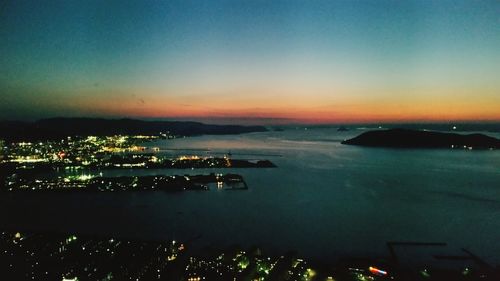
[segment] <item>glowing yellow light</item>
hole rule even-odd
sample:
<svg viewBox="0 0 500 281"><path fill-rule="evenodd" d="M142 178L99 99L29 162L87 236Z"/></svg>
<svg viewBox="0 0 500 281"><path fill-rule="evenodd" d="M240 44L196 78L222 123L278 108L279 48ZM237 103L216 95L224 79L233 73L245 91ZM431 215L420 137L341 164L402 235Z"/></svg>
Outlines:
<svg viewBox="0 0 500 281"><path fill-rule="evenodd" d="M77 179L81 181L86 181L91 179L94 177L91 175L80 175Z"/></svg>
<svg viewBox="0 0 500 281"><path fill-rule="evenodd" d="M190 156L181 156L177 159L180 160L197 160L202 159L198 156L194 155Z"/></svg>

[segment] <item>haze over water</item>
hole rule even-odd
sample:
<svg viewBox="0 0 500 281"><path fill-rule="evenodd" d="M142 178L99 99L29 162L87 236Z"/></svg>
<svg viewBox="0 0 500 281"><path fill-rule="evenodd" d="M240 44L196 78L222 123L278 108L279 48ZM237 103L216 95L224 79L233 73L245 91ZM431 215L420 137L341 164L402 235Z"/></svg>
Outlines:
<svg viewBox="0 0 500 281"><path fill-rule="evenodd" d="M363 130L337 132L335 128L310 128L298 127L279 132L274 131L233 136L206 136L158 141L147 146L159 146L166 155L220 155L231 152L233 158L252 159L269 159L279 167L264 169L127 170L103 170L105 176L160 174L198 174L211 172L224 173L233 172L243 175L249 187L246 191L212 190L204 192L165 193L161 192L119 193L10 193L0 196L0 217L1 227L35 230L65 231L149 239L176 239L189 242L189 248L196 250L209 246L218 248L238 244L246 247L254 244L268 251L281 254L289 250L297 250L301 255L314 258L335 258L349 256L387 256L386 241L447 242L447 254L459 254L462 246L495 265L500 263L498 238L500 234L500 152L487 150L405 149L370 148L341 145L340 141L358 134Z"/></svg>

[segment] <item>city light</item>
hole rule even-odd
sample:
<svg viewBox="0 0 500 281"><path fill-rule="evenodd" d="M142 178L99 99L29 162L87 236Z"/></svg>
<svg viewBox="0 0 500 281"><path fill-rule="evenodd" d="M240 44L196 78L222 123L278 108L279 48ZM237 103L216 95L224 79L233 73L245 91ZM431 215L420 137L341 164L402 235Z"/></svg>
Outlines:
<svg viewBox="0 0 500 281"><path fill-rule="evenodd" d="M387 275L387 271L382 270L375 267L370 266L369 269L370 272L375 275L379 276L383 276Z"/></svg>

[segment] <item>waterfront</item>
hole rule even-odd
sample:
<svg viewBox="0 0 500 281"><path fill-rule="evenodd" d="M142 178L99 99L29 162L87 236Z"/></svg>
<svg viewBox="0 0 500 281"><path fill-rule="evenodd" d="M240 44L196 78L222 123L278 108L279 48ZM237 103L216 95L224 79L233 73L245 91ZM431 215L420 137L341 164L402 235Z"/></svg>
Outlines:
<svg viewBox="0 0 500 281"><path fill-rule="evenodd" d="M139 170L104 170L104 176L142 175L173 174L239 173L244 177L250 189L244 192L221 192L217 191L174 194L153 193L111 194L24 194L6 193L0 197L0 220L3 228L62 231L151 239L179 239L192 242L194 248L202 249L206 246L223 247L233 244L245 246L258 245L277 253L295 249L305 256L324 259L348 256L384 256L388 255L385 242L392 241L448 242L448 254L457 254L462 246L492 263L499 264L500 204L500 151L382 149L345 146L339 142L358 134L361 130L338 132L334 129L291 128L281 132L256 133L232 136L207 136L158 141L146 144L161 148L161 154L176 156L187 154L222 155L231 152L233 158L252 159L270 159L278 168L247 169Z"/></svg>

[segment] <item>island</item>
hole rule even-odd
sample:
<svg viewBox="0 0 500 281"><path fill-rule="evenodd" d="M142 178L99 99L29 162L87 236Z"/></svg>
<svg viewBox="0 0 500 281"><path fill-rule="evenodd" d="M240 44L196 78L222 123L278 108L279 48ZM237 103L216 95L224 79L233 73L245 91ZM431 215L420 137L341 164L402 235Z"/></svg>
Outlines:
<svg viewBox="0 0 500 281"><path fill-rule="evenodd" d="M388 130L378 130L366 132L354 138L343 141L342 144L375 147L404 148L444 148L477 149L500 149L500 140L483 134L469 134L465 135L454 133L450 133L430 131L403 129L390 129Z"/></svg>

